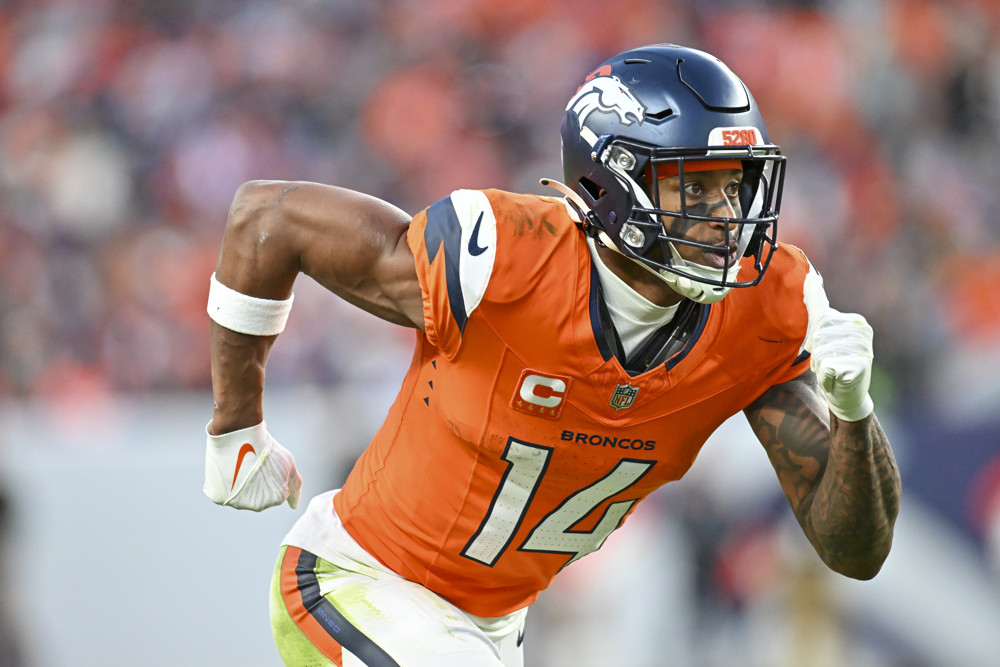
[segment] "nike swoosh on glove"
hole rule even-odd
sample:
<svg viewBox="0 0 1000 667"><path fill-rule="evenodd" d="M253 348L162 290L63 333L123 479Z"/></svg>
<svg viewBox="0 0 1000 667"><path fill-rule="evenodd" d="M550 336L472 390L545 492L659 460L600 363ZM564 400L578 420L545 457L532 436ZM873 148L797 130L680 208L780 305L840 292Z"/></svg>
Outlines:
<svg viewBox="0 0 1000 667"><path fill-rule="evenodd" d="M831 412L840 420L852 422L866 418L873 412L874 406L868 392L870 383L873 357L873 331L864 317L854 313L843 313L831 307L824 290L822 277L814 271L809 271L803 285L803 298L808 314L808 326L803 348L811 353L811 366L826 397Z"/></svg>
<svg viewBox="0 0 1000 667"><path fill-rule="evenodd" d="M207 432L204 493L215 503L240 509L259 511L287 502L292 509L297 507L301 491L301 477L296 468L294 456L277 442L267 431L265 422L258 425L216 436Z"/></svg>

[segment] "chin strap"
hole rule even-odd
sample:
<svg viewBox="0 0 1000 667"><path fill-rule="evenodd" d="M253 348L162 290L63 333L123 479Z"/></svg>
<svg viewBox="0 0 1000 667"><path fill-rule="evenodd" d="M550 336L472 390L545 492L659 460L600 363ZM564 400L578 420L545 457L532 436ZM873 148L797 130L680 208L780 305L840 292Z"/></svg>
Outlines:
<svg viewBox="0 0 1000 667"><path fill-rule="evenodd" d="M716 303L725 297L731 289L730 287L722 287L711 285L694 280L686 276L683 276L666 271L661 271L657 273L673 290L686 298L699 303L706 304Z"/></svg>
<svg viewBox="0 0 1000 667"><path fill-rule="evenodd" d="M664 270L657 273L677 292L687 298L700 303L714 303L721 300L732 290L730 286L723 287L695 280L688 276L683 276ZM741 267L738 261L726 271L716 268L697 265L682 258L672 242L669 247L674 263L695 276L710 280L734 282ZM736 257L742 256L738 252Z"/></svg>

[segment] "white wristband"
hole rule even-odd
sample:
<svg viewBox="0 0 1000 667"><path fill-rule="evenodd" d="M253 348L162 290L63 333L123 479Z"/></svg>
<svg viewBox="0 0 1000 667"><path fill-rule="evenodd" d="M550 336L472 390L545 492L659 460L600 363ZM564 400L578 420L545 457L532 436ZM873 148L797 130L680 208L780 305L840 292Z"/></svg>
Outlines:
<svg viewBox="0 0 1000 667"><path fill-rule="evenodd" d="M294 294L283 300L274 300L255 297L244 294L230 288L219 282L214 272L211 277L207 311L211 319L224 327L240 333L259 336L267 336L279 334L284 330L292 305Z"/></svg>

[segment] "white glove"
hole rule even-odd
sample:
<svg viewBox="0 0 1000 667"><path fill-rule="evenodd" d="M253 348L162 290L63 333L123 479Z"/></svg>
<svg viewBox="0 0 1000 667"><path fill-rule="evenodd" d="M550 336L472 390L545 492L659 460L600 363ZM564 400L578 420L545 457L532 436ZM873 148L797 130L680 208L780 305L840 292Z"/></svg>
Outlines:
<svg viewBox="0 0 1000 667"><path fill-rule="evenodd" d="M840 420L852 422L867 418L875 409L868 393L873 357L873 330L862 315L851 313L842 313L832 308L825 293L821 276L812 269L803 281L804 301L808 314L808 326L803 348L811 353L811 368L826 396L830 411Z"/></svg>
<svg viewBox="0 0 1000 667"><path fill-rule="evenodd" d="M296 468L293 454L283 447L268 433L265 422L255 426L216 436L207 432L204 493L215 503L241 509L260 511L287 501L291 508L296 508L301 493L301 477Z"/></svg>

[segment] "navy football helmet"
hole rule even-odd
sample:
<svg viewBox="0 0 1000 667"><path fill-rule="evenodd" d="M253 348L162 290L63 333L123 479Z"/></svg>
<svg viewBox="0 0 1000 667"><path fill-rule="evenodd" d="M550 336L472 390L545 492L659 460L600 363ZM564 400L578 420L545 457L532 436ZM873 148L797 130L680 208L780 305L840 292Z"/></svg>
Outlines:
<svg viewBox="0 0 1000 667"><path fill-rule="evenodd" d="M582 201L586 219L585 230L656 273L683 296L705 304L720 300L731 288L758 285L777 245L776 236L785 165L779 147L770 143L764 122L750 91L726 65L712 55L690 48L664 43L630 50L608 59L591 74L568 103L561 128L563 169L566 183ZM685 175L723 165L743 166L735 218L696 215L684 204ZM725 229L725 238L737 241L735 260L728 253L722 268L705 266L683 259L677 249L681 244L718 252L719 246L696 242L668 231L670 227L712 223ZM658 179L676 175L680 180L680 209L664 210L660 205ZM681 219L684 225L671 225L672 219Z"/></svg>

